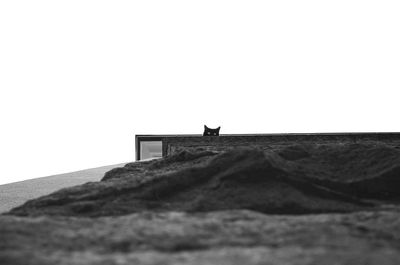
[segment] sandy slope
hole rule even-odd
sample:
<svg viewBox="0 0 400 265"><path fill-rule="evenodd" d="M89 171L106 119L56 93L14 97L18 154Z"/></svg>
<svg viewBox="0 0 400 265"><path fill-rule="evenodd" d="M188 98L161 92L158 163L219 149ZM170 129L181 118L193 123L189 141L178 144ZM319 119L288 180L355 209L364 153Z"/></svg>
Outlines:
<svg viewBox="0 0 400 265"><path fill-rule="evenodd" d="M51 176L27 180L8 184L0 185L0 213L7 211L14 207L20 205L28 200L51 193L60 189L77 185L83 184L87 182L98 181L103 177L104 173L115 167L123 166L125 164L115 164L117 165L112 165L78 171Z"/></svg>

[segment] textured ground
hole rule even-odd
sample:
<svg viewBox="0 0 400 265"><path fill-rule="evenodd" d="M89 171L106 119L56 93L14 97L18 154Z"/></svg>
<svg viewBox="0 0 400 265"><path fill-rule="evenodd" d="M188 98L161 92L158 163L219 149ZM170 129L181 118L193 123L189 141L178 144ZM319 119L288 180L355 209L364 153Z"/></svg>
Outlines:
<svg viewBox="0 0 400 265"><path fill-rule="evenodd" d="M243 149L219 153L206 151L184 152L159 160L128 164L124 167L110 170L101 181L68 188L28 202L0 217L0 264L400 264L400 208L398 204L400 196L400 152L396 146L370 142L362 144L322 144L274 146L267 150Z"/></svg>

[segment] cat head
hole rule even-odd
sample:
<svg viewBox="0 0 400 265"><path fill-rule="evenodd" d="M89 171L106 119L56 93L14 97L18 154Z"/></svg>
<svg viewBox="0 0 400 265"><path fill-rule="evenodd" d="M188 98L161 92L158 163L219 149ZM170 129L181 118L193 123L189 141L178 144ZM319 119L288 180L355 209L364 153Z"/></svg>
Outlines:
<svg viewBox="0 0 400 265"><path fill-rule="evenodd" d="M215 129L208 128L205 124L204 126L204 131L203 136L219 136L219 133L220 127L219 127Z"/></svg>

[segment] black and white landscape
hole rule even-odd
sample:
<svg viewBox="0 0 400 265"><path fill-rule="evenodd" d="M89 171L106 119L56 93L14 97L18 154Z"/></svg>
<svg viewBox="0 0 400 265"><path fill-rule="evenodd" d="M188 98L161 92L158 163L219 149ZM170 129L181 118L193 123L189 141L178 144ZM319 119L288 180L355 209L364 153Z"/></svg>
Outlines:
<svg viewBox="0 0 400 265"><path fill-rule="evenodd" d="M131 163L107 172L101 181L63 189L48 195L30 201L0 216L0 264L244 264L400 264L400 144L366 141L356 143L292 143L264 148L239 148L218 152L201 149L187 150L156 160Z"/></svg>

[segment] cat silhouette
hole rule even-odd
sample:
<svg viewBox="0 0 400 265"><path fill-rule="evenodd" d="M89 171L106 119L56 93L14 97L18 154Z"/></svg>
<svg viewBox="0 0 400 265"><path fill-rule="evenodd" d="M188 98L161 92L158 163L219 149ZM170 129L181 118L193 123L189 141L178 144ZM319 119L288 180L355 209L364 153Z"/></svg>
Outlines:
<svg viewBox="0 0 400 265"><path fill-rule="evenodd" d="M215 129L208 128L205 124L204 126L204 129L203 136L219 136L219 131L221 127L219 127Z"/></svg>

